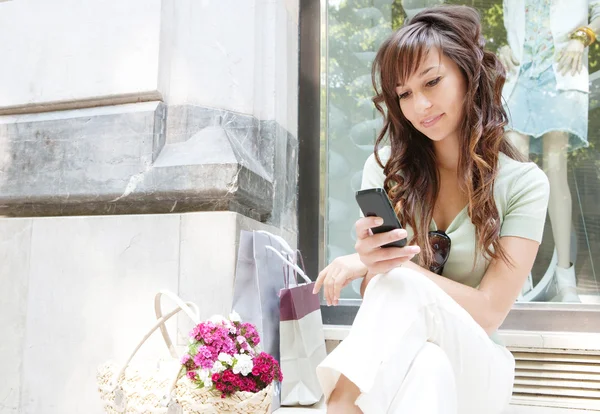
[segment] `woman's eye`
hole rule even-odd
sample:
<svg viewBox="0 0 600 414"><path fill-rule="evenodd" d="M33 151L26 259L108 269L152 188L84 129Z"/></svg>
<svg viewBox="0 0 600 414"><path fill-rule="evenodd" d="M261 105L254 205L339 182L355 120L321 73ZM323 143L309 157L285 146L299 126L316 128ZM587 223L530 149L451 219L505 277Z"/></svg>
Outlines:
<svg viewBox="0 0 600 414"><path fill-rule="evenodd" d="M441 77L439 77L427 83L428 84L426 85L431 87L437 85L441 79Z"/></svg>
<svg viewBox="0 0 600 414"><path fill-rule="evenodd" d="M408 92L404 92L406 93L403 93L399 95L399 99L401 100L407 97L408 97L409 93Z"/></svg>

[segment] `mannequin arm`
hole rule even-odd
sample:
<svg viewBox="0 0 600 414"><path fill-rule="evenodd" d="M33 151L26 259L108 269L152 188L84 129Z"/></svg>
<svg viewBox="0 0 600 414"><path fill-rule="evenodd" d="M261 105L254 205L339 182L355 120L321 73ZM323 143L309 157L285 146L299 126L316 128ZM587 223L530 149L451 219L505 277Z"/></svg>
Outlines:
<svg viewBox="0 0 600 414"><path fill-rule="evenodd" d="M588 25L594 32L597 35L599 35L600 27L600 15L597 15L593 20L592 19Z"/></svg>
<svg viewBox="0 0 600 414"><path fill-rule="evenodd" d="M600 0L592 0L589 2L590 6L590 22L588 26L597 34L600 29Z"/></svg>
<svg viewBox="0 0 600 414"><path fill-rule="evenodd" d="M573 76L582 70L583 60L584 55L586 52L584 43L581 40L573 39L569 41L564 49L560 50L557 58L558 66L558 71L563 75L569 73ZM587 26L597 34L600 29L600 0L595 0L590 2L591 10L591 21Z"/></svg>

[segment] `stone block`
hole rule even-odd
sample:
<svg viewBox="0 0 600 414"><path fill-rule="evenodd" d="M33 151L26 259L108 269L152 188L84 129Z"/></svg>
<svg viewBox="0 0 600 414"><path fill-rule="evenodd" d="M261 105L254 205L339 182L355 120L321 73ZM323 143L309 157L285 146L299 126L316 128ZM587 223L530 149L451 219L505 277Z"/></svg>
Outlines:
<svg viewBox="0 0 600 414"><path fill-rule="evenodd" d="M0 378L0 413L19 413L21 388L21 382L26 324L26 311L29 285L30 251L32 220L28 219L15 219L1 223L0 231L0 326L2 331L0 343Z"/></svg>
<svg viewBox="0 0 600 414"><path fill-rule="evenodd" d="M0 214L16 216L159 213L226 210L238 212L261 221L269 220L273 214L274 202L295 205L296 176L288 177L291 168L295 172L297 143L294 137L273 122L260 122L251 116L189 106L167 108L160 102L143 103L36 114L0 117L0 168L4 173L0 180ZM291 229L296 209L287 209ZM281 221L277 211L276 220L275 225Z"/></svg>
<svg viewBox="0 0 600 414"><path fill-rule="evenodd" d="M16 278L29 277L29 289L27 297L26 334L23 349L22 394L21 413L32 414L98 413L102 412L95 384L96 366L109 359L122 362L152 324L154 319L152 304L154 294L163 288L177 293L179 264L179 215L129 215L127 216L69 217L34 219L31 241L31 266L28 275L12 275ZM158 334L140 351L139 358L144 359L151 355L169 356ZM11 219L2 219L0 226L4 226Z"/></svg>
<svg viewBox="0 0 600 414"><path fill-rule="evenodd" d="M69 0L57 0L50 2L42 0L12 1L0 6L0 54L4 63L0 66L0 108L38 104L50 102L86 100L90 98L134 94L158 90L160 37L161 31L161 0L130 0L125 2L117 0L92 0L84 2Z"/></svg>
<svg viewBox="0 0 600 414"><path fill-rule="evenodd" d="M0 348L0 412L34 414L103 413L97 393L95 378L97 366L109 359L122 363L154 321L153 297L156 292L166 289L198 304L202 319L217 313L227 314L231 307L239 234L242 229L267 230L283 236L294 247L296 236L232 212L204 212L202 213L59 217L23 219L0 218L0 281L3 288L0 294L0 320L3 332ZM135 358L140 361L170 356L157 332ZM191 323L183 316L169 327L170 334L184 346Z"/></svg>

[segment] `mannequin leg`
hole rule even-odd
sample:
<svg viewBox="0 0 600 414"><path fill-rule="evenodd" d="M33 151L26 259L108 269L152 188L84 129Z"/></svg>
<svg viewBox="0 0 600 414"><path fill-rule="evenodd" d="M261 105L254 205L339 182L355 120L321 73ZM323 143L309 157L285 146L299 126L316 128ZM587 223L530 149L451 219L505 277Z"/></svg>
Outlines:
<svg viewBox="0 0 600 414"><path fill-rule="evenodd" d="M569 138L567 133L560 131L553 131L544 135L543 139L544 151L543 163L550 185L550 196L548 209L554 241L558 257L558 262L555 275L559 292L557 300L565 302L580 302L579 298L576 293L576 279L570 256L571 244L572 202L567 176L567 151Z"/></svg>
<svg viewBox="0 0 600 414"><path fill-rule="evenodd" d="M528 135L525 135L515 131L506 131L505 134L508 139L525 158L529 159L530 143ZM530 272L528 279L524 284L518 300L522 300L523 296L533 289L533 278Z"/></svg>

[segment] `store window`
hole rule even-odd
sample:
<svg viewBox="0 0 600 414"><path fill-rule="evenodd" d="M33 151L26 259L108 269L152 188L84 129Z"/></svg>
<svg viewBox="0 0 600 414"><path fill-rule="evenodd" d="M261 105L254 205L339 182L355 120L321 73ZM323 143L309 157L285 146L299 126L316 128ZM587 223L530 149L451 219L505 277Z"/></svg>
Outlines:
<svg viewBox="0 0 600 414"><path fill-rule="evenodd" d="M561 0L484 0L478 1L450 1L445 4L462 4L476 8L480 13L488 49L507 60L524 62L514 72L503 90L510 119L511 140L533 161L548 172L553 192L542 245L530 277L523 289L519 302L539 302L600 304L600 70L600 42L593 43L582 52L581 69L576 75L557 73L555 59L570 43L567 35L582 25L579 19L600 26L600 2ZM435 0L325 0L325 6L322 63L323 128L322 143L325 159L322 169L322 212L324 217L322 266L338 256L353 253L355 241L354 224L360 214L354 196L361 184L362 166L371 153L382 122L372 103L371 64L381 42L421 9L443 3ZM353 314L360 303L359 281L343 289L340 309L326 311L326 322L343 323L344 318L334 318L333 314ZM568 61L569 70L576 69L577 62ZM561 165L561 157L567 161Z"/></svg>

